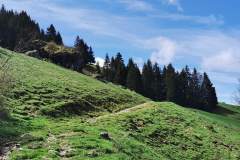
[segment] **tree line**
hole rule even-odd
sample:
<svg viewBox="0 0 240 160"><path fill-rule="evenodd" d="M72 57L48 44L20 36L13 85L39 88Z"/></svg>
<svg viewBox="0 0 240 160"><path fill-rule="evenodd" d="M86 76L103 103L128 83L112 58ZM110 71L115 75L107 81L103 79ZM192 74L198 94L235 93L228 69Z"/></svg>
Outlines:
<svg viewBox="0 0 240 160"><path fill-rule="evenodd" d="M200 74L195 68L192 72L187 66L180 71L178 71L170 64L162 68L156 63L154 64L149 60L145 63L142 70L140 70L136 63L130 58L126 66L125 64L122 55L118 52L115 57L106 56L104 65L102 69L98 66L97 67L104 80L118 84L126 87L156 101L171 101L184 106L193 107L205 110L210 111L217 105L217 98L215 89L207 74ZM25 45L27 49L35 39L45 42L52 42L57 45L52 45L52 47L59 46L65 47L61 35L52 24L46 30L40 29L39 24L34 21L25 11L18 13L12 10L8 11L3 5L0 11L0 46L13 50L20 51ZM41 50L39 54L41 58L45 58L50 60L54 63L58 64L64 67L79 71L88 64L95 63L94 53L92 49L84 40L77 36L71 52L67 51L63 49L61 52L53 53L47 53ZM33 50L37 49L35 45L34 48L29 47Z"/></svg>
<svg viewBox="0 0 240 160"><path fill-rule="evenodd" d="M76 36L76 38L74 42L74 46L72 47L70 47L62 46L63 49L58 50L57 53L46 53L45 51L45 54L40 53L40 55L44 55L40 58L46 58L52 61L52 62L62 66L76 71L81 72L84 67L89 64L94 64L95 62L95 58L94 53L92 47L87 44L84 40L85 39L80 38L80 36ZM53 46L56 46L57 43L55 41L55 45L54 43ZM51 42L46 45L51 46ZM70 48L70 50L66 51L66 48Z"/></svg>
<svg viewBox="0 0 240 160"><path fill-rule="evenodd" d="M218 102L215 89L207 74L207 73L200 74L195 68L191 71L188 66L187 66L180 71L178 71L174 68L172 64L167 65L162 68L156 63L152 64L153 63L149 60L143 65L142 72L139 68L135 62L130 58L126 66L122 56L119 52L115 57L109 57L108 54L106 55L104 65L102 69L102 76L104 80L118 84L126 87L156 101L171 101L183 106L192 107L208 111L211 111L217 106Z"/></svg>
<svg viewBox="0 0 240 160"><path fill-rule="evenodd" d="M1 6L0 13L0 46L13 50L20 51L21 47L25 45L33 40L38 39L49 42L52 41L56 43L56 44L63 45L63 43L61 35L55 28L52 24L48 27L46 31L42 29L40 29L39 24L32 20L30 16L24 11L22 11L19 13L12 10L6 10L4 5Z"/></svg>
<svg viewBox="0 0 240 160"><path fill-rule="evenodd" d="M1 47L20 52L24 52L34 50L38 50L38 56L34 55L35 57L40 58L48 59L54 63L58 64L64 67L79 71L86 65L91 63L95 63L94 54L92 48L88 46L86 42L77 35L76 39L74 43L74 47L71 47L71 51L66 51L66 47L64 46L61 34L55 28L52 23L46 30L40 29L39 24L32 20L30 16L24 11L22 11L19 13L12 10L6 10L3 4L0 10L0 45ZM43 50L44 45L48 45L52 53ZM58 50L58 52L54 54L54 48L63 48L62 50ZM35 44L36 41L39 44ZM51 41L53 43L47 43ZM63 47L56 46L58 45Z"/></svg>

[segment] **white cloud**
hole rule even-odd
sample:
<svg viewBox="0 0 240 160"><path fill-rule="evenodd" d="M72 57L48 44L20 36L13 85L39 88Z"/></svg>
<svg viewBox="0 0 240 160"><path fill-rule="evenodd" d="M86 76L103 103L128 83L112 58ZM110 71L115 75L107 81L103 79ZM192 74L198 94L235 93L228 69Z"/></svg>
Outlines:
<svg viewBox="0 0 240 160"><path fill-rule="evenodd" d="M182 13L183 9L179 1L180 0L164 0L166 1L168 5L172 5L176 7L178 11L181 11Z"/></svg>
<svg viewBox="0 0 240 160"><path fill-rule="evenodd" d="M152 61L157 62L161 64L166 64L170 62L177 63L182 66L192 64L196 67L201 71L205 71L211 74L210 76L217 85L217 87L221 88L220 83L225 85L230 84L236 84L237 80L240 76L240 37L237 31L230 32L232 31L224 32L220 31L192 30L183 30L169 30L165 31L168 36L163 36L164 34L160 36L146 40L142 39L142 44L138 45L149 51L152 51L151 58Z"/></svg>
<svg viewBox="0 0 240 160"><path fill-rule="evenodd" d="M131 19L131 18L127 17L109 14L103 11L80 7L74 8L76 7L63 6L48 0L43 0L39 2L35 0L30 0L32 1L26 0L21 1L14 0L10 1L6 0L0 0L3 4L5 4L7 8L9 8L20 11L21 10L26 10L33 18L42 19L50 22L48 23L60 23L69 28L73 28L73 29L82 31L83 30L88 31L95 34L114 37L117 38L123 38L130 39L132 35L125 28ZM131 26L132 23L128 25ZM38 3L38 5L34 4Z"/></svg>
<svg viewBox="0 0 240 160"><path fill-rule="evenodd" d="M104 66L104 62L105 60L104 59L100 57L97 57L95 58L96 64L99 63L99 66L102 67Z"/></svg>
<svg viewBox="0 0 240 160"><path fill-rule="evenodd" d="M216 16L212 14L208 16L196 16L190 15L192 16L181 14L176 14L166 13L163 13L159 14L154 14L150 16L152 17L166 20L177 21L183 21L190 22L198 24L209 25L223 25L224 23L224 21L222 17L220 16Z"/></svg>
<svg viewBox="0 0 240 160"><path fill-rule="evenodd" d="M208 73L212 80L214 80L216 82L226 85L231 84L235 85L238 84L238 76L235 76L235 75L224 72L223 73L221 72L208 71L207 73Z"/></svg>
<svg viewBox="0 0 240 160"><path fill-rule="evenodd" d="M220 72L240 72L239 70L240 66L240 52L239 51L235 51L231 49L226 49L228 50L224 50L218 54L212 55L213 56L203 57L202 68L205 70ZM236 54L236 52L239 52L239 53ZM240 50L240 47L239 48Z"/></svg>
<svg viewBox="0 0 240 160"><path fill-rule="evenodd" d="M157 28L146 22L153 21L158 21L157 17L164 20L179 21L189 23L209 25L221 25L224 23L223 18L215 15L203 16L196 16L180 14L171 14L169 13L153 15L155 11L146 17L114 15L105 11L88 8L87 9L80 6L76 8L67 6L62 6L49 0L41 0L40 2L36 0L24 0L20 1L16 0L0 0L0 2L6 4L7 8L22 10L27 10L30 15L35 19L43 19L49 22L61 24L66 28L75 32L83 32L87 31L94 34L103 36L110 36L127 42L131 45L147 52L151 52L150 59L161 64L166 64L170 62L176 62L176 60L183 65L193 63L202 70L210 72L210 75L214 80L220 89L222 84L231 84L236 82L235 80L240 77L239 63L240 49L240 36L239 31L220 31L214 30L210 31L197 29L191 30L190 28L182 29L171 29ZM121 0L124 5L133 10L147 11L151 10L153 6L149 5L146 1L134 0ZM169 0L169 5L180 5L179 1ZM96 60L102 65L103 59L97 56ZM142 60L137 61L137 63L142 65ZM192 61L188 61L190 56ZM138 57L142 55L134 55Z"/></svg>
<svg viewBox="0 0 240 160"><path fill-rule="evenodd" d="M118 0L118 2L123 4L127 6L128 9L138 11L151 11L153 10L153 6L149 3L145 2L147 1L139 0Z"/></svg>
<svg viewBox="0 0 240 160"><path fill-rule="evenodd" d="M145 45L144 47L148 49L153 50L152 54L151 55L151 61L156 62L160 64L166 64L170 63L173 59L176 51L176 46L175 42L170 39L166 37L158 37L156 38L150 39L145 42L144 45Z"/></svg>

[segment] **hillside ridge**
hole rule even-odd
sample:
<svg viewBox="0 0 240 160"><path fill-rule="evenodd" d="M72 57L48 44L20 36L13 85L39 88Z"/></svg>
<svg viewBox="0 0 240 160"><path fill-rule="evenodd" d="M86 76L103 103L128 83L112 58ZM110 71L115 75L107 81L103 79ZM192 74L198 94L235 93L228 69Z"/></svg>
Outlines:
<svg viewBox="0 0 240 160"><path fill-rule="evenodd" d="M2 142L0 149L4 143L13 145L7 146L7 151L13 149L8 155L8 159L18 160L31 159L42 159L46 158L55 159L152 159L233 159L239 159L240 139L239 135L240 129L238 117L240 112L234 112L238 109L230 106L225 110L234 110L226 114L210 113L180 106L170 102L154 102L136 93L122 87L109 83L104 83L92 78L47 62L3 49L0 49L0 54L1 58L7 55L11 56L10 62L12 75L16 81L13 91L7 99L11 114L11 119L0 121L0 137ZM108 133L109 139L102 138L100 133Z"/></svg>

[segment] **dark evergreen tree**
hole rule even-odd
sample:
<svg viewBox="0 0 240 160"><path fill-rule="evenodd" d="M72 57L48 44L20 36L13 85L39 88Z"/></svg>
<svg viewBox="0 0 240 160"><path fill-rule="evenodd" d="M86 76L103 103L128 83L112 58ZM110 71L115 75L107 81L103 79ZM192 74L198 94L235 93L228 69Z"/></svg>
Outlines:
<svg viewBox="0 0 240 160"><path fill-rule="evenodd" d="M187 67L184 69L179 73L175 82L176 82L176 103L177 103L183 106L186 106L187 102L188 90L188 75L187 73L188 67Z"/></svg>
<svg viewBox="0 0 240 160"><path fill-rule="evenodd" d="M192 73L190 78L189 79L189 83L188 98L188 102L190 103L186 104L186 105L196 108L197 108L201 107L200 100L199 102L199 97L201 97L200 92L201 94L200 89L200 78L201 78L196 69L194 68L193 72Z"/></svg>
<svg viewBox="0 0 240 160"><path fill-rule="evenodd" d="M46 37L45 32L43 29L41 29L40 34L40 39L44 41L46 41Z"/></svg>
<svg viewBox="0 0 240 160"><path fill-rule="evenodd" d="M87 56L87 60L86 60L88 64L91 63L95 63L95 59L94 54L92 48L93 47L89 47L88 49Z"/></svg>
<svg viewBox="0 0 240 160"><path fill-rule="evenodd" d="M99 62L97 62L96 65L96 69L97 73L101 75L102 71L101 73L101 68Z"/></svg>
<svg viewBox="0 0 240 160"><path fill-rule="evenodd" d="M107 81L111 81L110 74L110 68L111 70L110 66L111 68L110 64L110 60L108 54L106 54L103 68L103 78Z"/></svg>
<svg viewBox="0 0 240 160"><path fill-rule="evenodd" d="M161 98L162 96L161 101L163 101L167 100L167 93L166 78L166 69L167 71L166 66L164 66L162 71L161 78L162 83L161 92Z"/></svg>
<svg viewBox="0 0 240 160"><path fill-rule="evenodd" d="M113 82L116 72L116 68L115 59L116 58L112 57L110 63L110 69L109 78L110 80L108 81Z"/></svg>
<svg viewBox="0 0 240 160"><path fill-rule="evenodd" d="M142 82L141 75L140 71L138 67L131 58L130 60L129 58L129 61L127 67L127 74L126 87L139 93L143 92L142 91Z"/></svg>
<svg viewBox="0 0 240 160"><path fill-rule="evenodd" d="M149 98L153 98L154 96L154 91L152 87L154 76L153 72L153 68L152 64L150 60L148 60L147 63L146 62L143 66L142 76L143 86L143 95Z"/></svg>
<svg viewBox="0 0 240 160"><path fill-rule="evenodd" d="M85 43L83 39L82 39L78 36L77 35L75 42L74 41L74 45L76 52L76 54L79 55L79 58L80 56L83 62L83 67L87 64L95 63L95 58L91 47L90 47Z"/></svg>
<svg viewBox="0 0 240 160"><path fill-rule="evenodd" d="M203 81L201 87L201 101L202 105L201 109L209 111L213 111L217 105L218 103L218 102L215 89L208 76L205 72L203 76Z"/></svg>
<svg viewBox="0 0 240 160"><path fill-rule="evenodd" d="M116 71L113 81L114 83L119 84L124 86L126 83L126 69L123 58L122 57L121 53L117 53L115 60L115 67Z"/></svg>
<svg viewBox="0 0 240 160"><path fill-rule="evenodd" d="M175 70L172 65L173 64L169 64L167 67L166 73L166 77L165 81L167 90L166 97L167 95L167 100L172 102L176 102L176 75Z"/></svg>
<svg viewBox="0 0 240 160"><path fill-rule="evenodd" d="M162 85L163 81L161 74L161 70L157 63L155 63L153 67L153 82L152 86L153 90L153 97L154 95L153 99L157 101L163 100L162 90L163 84Z"/></svg>
<svg viewBox="0 0 240 160"><path fill-rule="evenodd" d="M57 36L56 31L53 25L48 28L48 32L46 36L45 32L41 29L40 30L39 24L32 20L30 16L24 11L18 13L11 10L10 11L6 10L4 6L2 5L0 12L0 46L6 48L20 52L25 52L31 42L35 40L40 40L47 41L49 37L50 42L51 41L56 42ZM61 37L59 32L59 37L57 38ZM59 43L60 45L60 40Z"/></svg>
<svg viewBox="0 0 240 160"><path fill-rule="evenodd" d="M56 41L55 39L56 44L61 45L63 45L63 41L60 33L58 32L57 31L56 39Z"/></svg>
<svg viewBox="0 0 240 160"><path fill-rule="evenodd" d="M56 42L56 38L57 34L56 30L53 24L51 24L47 29L46 35L46 39L48 42L53 41L51 42Z"/></svg>

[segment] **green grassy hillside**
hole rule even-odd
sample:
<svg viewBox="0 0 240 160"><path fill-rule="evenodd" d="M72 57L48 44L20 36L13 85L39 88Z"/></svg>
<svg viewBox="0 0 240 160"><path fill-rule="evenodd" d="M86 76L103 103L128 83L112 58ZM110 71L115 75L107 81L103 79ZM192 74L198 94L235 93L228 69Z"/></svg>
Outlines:
<svg viewBox="0 0 240 160"><path fill-rule="evenodd" d="M10 65L12 68L12 74L17 83L9 102L14 112L24 115L31 114L32 116L42 114L56 116L67 115L70 111L70 115L77 114L88 113L92 111L96 114L96 112L113 112L145 102L146 98L135 93L112 84L106 84L89 77L70 70L65 69L53 64L35 59L21 54L16 54L8 52L2 49L0 50L2 57L6 53L5 57L10 55Z"/></svg>
<svg viewBox="0 0 240 160"><path fill-rule="evenodd" d="M209 113L193 109L185 108L169 102L155 103L135 93L112 84L106 84L73 71L67 70L53 64L32 58L19 54L11 53L5 49L0 49L1 58L11 55L12 74L16 81L16 85L13 91L8 98L8 103L11 109L12 117L8 120L0 121L0 141L8 143L3 149L7 150L14 149L6 155L10 159L22 160L25 159L93 159L103 159L107 160L112 159L150 159L224 159L240 159L240 118L239 120L240 109L233 106L222 105L215 113ZM104 132L110 136L105 138L100 135Z"/></svg>

